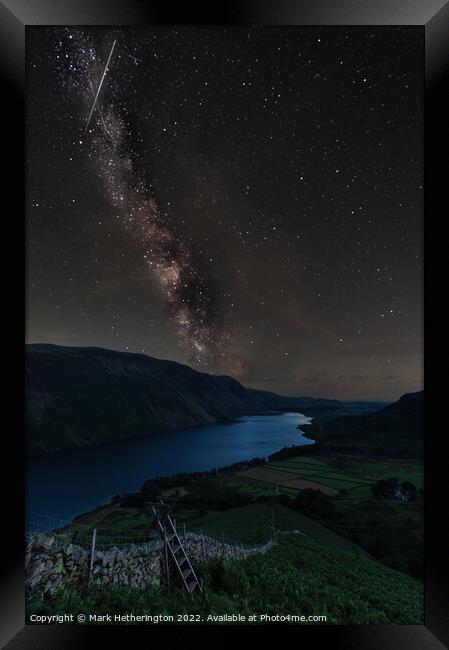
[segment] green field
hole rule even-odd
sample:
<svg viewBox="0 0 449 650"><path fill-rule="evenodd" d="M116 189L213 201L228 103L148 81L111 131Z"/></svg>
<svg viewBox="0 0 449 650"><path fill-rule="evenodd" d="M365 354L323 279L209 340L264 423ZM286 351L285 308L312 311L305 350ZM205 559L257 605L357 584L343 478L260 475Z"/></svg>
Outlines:
<svg viewBox="0 0 449 650"><path fill-rule="evenodd" d="M233 477L224 477L219 479L225 486L234 491L247 495L251 495L256 497L261 496L272 496L276 494L276 487L266 484L257 483L252 481L243 481L239 478Z"/></svg>
<svg viewBox="0 0 449 650"><path fill-rule="evenodd" d="M91 548L93 530L96 529L96 546L100 549L105 549L114 546L123 546L128 544L145 542L147 538L147 532L153 520L149 513L139 508L121 508L106 506L84 514L71 523L59 529L57 533L62 537L69 536L72 541L86 548Z"/></svg>
<svg viewBox="0 0 449 650"><path fill-rule="evenodd" d="M395 476L401 481L408 481L419 487L423 487L424 479L423 467L421 464L413 463L409 461L373 462L369 460L364 461L361 459L359 463L354 463L365 476L376 480L385 479Z"/></svg>
<svg viewBox="0 0 449 650"><path fill-rule="evenodd" d="M364 484L352 487L348 497L345 498L345 500L354 500L362 498L369 498L373 496L371 490L370 485L362 485Z"/></svg>
<svg viewBox="0 0 449 650"><path fill-rule="evenodd" d="M345 498L365 498L371 496L370 486L382 479L397 477L400 482L409 481L421 488L423 484L423 469L421 463L397 460L388 461L382 460L374 460L370 458L333 454L321 459L301 456L281 461L276 461L239 472L235 475L240 478L267 485L279 486L282 491L293 494L298 491L290 485L283 485L288 481L298 479L311 482L311 489L317 489L315 484L333 488L338 491L342 489L346 490ZM305 484L302 489L308 486Z"/></svg>
<svg viewBox="0 0 449 650"><path fill-rule="evenodd" d="M247 481L243 481L232 475L227 476L206 478L191 482L181 487L168 489L162 492L162 496L186 497L187 496L198 498L219 498L226 499L236 494L249 495L255 496L272 495L276 493L275 487Z"/></svg>
<svg viewBox="0 0 449 650"><path fill-rule="evenodd" d="M186 524L187 530L201 531L217 539L229 542L239 542L245 544L262 543L267 541L272 537L273 523L276 531L298 531L321 544L360 555L367 555L362 549L319 523L297 512L278 504L273 505L263 504L253 504L220 512L210 513L201 517L185 518L178 519L178 524Z"/></svg>
<svg viewBox="0 0 449 650"><path fill-rule="evenodd" d="M210 536L226 542L240 542L244 544L256 544L266 542L271 538L272 526L272 517L271 510L264 504L253 504L219 512L212 512L200 517L177 517L178 524L185 523L188 530L197 532L201 531Z"/></svg>
<svg viewBox="0 0 449 650"><path fill-rule="evenodd" d="M353 484L361 484L370 485L373 483L373 479L368 479L347 474L343 472L339 472L330 470L332 471L319 472L315 473L314 477L318 478L322 478L330 481L333 480L340 482L344 482L348 484L348 485Z"/></svg>

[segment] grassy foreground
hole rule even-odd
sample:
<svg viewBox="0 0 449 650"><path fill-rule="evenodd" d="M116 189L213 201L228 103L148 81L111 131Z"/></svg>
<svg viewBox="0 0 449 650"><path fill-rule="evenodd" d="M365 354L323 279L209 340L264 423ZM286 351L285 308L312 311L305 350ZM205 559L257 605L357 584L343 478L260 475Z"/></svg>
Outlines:
<svg viewBox="0 0 449 650"><path fill-rule="evenodd" d="M174 589L169 593L166 588L136 591L122 585L84 593L69 589L55 594L47 601L30 601L27 606L27 618L32 614L74 614L90 612L98 614L116 613L153 614L200 614L201 622L207 622L207 615L239 614L326 615L328 624L421 624L423 619L423 587L413 579L373 561L320 545L302 535L279 535L279 543L263 555L252 556L243 561L219 560L198 567L198 573L204 578L204 594L196 593L190 600L180 589Z"/></svg>

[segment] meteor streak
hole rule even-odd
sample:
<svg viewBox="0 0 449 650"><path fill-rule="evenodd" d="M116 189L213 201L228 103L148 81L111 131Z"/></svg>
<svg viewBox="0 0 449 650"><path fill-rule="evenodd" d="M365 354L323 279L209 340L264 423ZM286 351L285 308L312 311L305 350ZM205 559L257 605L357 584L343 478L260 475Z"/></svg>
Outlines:
<svg viewBox="0 0 449 650"><path fill-rule="evenodd" d="M103 113L100 106L99 105L98 109L103 126L105 130L111 138L111 134L107 128L103 115ZM95 97L95 91L93 87L92 83L90 79L88 79L90 89L92 93L93 97Z"/></svg>
<svg viewBox="0 0 449 650"><path fill-rule="evenodd" d="M96 105L103 82L107 72L108 68L116 42L116 39L114 39L109 56L102 75L96 94L94 100L93 104L90 111L84 131L85 132L87 131L90 121Z"/></svg>
<svg viewBox="0 0 449 650"><path fill-rule="evenodd" d="M125 230L137 244L149 281L158 288L164 303L166 313L189 360L199 366L208 367L216 358L215 348L220 347L225 336L221 323L216 324L215 297L211 280L203 275L202 269L197 266L195 255L181 236L161 215L161 210L145 177L141 176L133 158L139 153L135 150L125 112L120 110L123 87L110 85L110 102L107 112L100 96L116 45L114 38L103 70L97 67L96 49L91 41L83 38L74 41L71 31L69 35L71 57L62 56L60 60L69 64L67 75L62 81L64 91L81 91L85 124L84 133L88 130L95 110L98 118L93 120L99 127L94 129L87 144L89 159L96 176L103 184L104 195L113 211L114 217L120 219ZM129 53L123 43L126 60ZM93 72L101 75L93 81Z"/></svg>

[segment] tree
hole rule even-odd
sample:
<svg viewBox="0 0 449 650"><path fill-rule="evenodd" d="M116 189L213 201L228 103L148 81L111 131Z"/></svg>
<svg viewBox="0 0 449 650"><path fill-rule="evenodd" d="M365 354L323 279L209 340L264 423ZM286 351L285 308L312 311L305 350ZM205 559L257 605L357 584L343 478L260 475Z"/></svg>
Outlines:
<svg viewBox="0 0 449 650"><path fill-rule="evenodd" d="M324 494L320 490L306 489L300 491L293 502L293 507L300 512L313 518L317 518L324 521L332 520L336 518L336 507L332 498Z"/></svg>
<svg viewBox="0 0 449 650"><path fill-rule="evenodd" d="M380 480L370 487L374 498L383 499L394 498L398 487L398 478L394 477L385 480Z"/></svg>
<svg viewBox="0 0 449 650"><path fill-rule="evenodd" d="M401 489L404 495L408 500L412 501L416 501L418 498L418 490L416 486L412 483L408 481L405 481L401 483Z"/></svg>

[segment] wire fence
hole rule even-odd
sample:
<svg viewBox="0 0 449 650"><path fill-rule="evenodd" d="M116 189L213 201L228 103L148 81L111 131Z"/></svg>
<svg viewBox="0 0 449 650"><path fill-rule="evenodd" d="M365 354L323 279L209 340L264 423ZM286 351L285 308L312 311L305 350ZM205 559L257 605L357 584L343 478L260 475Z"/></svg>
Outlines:
<svg viewBox="0 0 449 650"><path fill-rule="evenodd" d="M55 538L62 543L66 542L76 544L85 548L91 547L93 531L96 530L96 548L106 550L113 547L120 547L151 542L159 537L158 533L153 527L125 529L102 527L101 522L89 524L78 523L76 520L70 521L38 513L28 512L26 520L26 535L30 536L34 534L47 535Z"/></svg>
<svg viewBox="0 0 449 650"><path fill-rule="evenodd" d="M28 538L36 534L55 539L60 543L72 543L87 549L91 548L93 536L95 530L95 545L98 550L106 550L134 545L148 544L161 539L160 530L149 522L147 528L110 528L101 526L101 520L89 524L66 520L38 513L27 512L25 531ZM235 549L240 551L253 550L267 543L272 543L274 539L274 530L264 538L252 543L244 542L231 536L223 531L211 530L190 525L186 522L176 522L176 518L172 518L180 540L194 538L201 540L211 540L224 549Z"/></svg>

